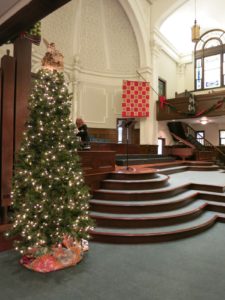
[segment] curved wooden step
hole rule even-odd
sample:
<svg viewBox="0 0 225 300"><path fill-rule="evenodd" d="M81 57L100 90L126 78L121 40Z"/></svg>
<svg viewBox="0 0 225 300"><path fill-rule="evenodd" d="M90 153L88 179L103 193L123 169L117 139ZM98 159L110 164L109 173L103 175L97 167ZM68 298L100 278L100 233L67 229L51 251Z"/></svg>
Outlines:
<svg viewBox="0 0 225 300"><path fill-rule="evenodd" d="M120 190L120 189L127 190L136 190L151 189L155 189L165 187L168 183L168 176L163 174L159 174L153 178L147 179L137 179L133 180L127 179L119 179L121 180L115 179L106 179L102 181L102 187L103 189Z"/></svg>
<svg viewBox="0 0 225 300"><path fill-rule="evenodd" d="M100 242L117 243L141 243L158 242L162 242L187 237L201 232L207 229L213 225L219 217L214 213L210 212L206 212L196 219L179 225L181 226L174 225L166 227L143 228L133 229L135 228L127 229L109 228L97 227L93 230L89 232L94 241Z"/></svg>
<svg viewBox="0 0 225 300"><path fill-rule="evenodd" d="M190 203L196 199L198 192L194 191L189 191L189 190L169 198L165 199L156 200L134 201L114 201L97 199L93 199L89 200L90 206L91 211L111 213L139 213L160 212L172 210L182 207Z"/></svg>
<svg viewBox="0 0 225 300"><path fill-rule="evenodd" d="M131 228L138 228L164 226L173 224L182 223L193 219L197 217L202 214L204 210L207 206L207 203L202 200L198 200L180 209L174 210L169 212L159 213L154 213L132 214L125 214L105 213L93 212L89 215L96 221L97 226L102 227L108 227Z"/></svg>
<svg viewBox="0 0 225 300"><path fill-rule="evenodd" d="M147 190L117 190L99 189L93 192L93 198L99 199L119 201L123 200L131 200L135 201L140 200L163 199L176 195L183 192L187 190L189 184L182 184L184 185L180 185L161 189Z"/></svg>
<svg viewBox="0 0 225 300"><path fill-rule="evenodd" d="M145 169L146 168L142 168L130 167L127 169L126 167L110 173L109 177L111 178L109 179L122 180L139 180L150 179L154 178L158 176L157 171L158 170L149 167Z"/></svg>
<svg viewBox="0 0 225 300"><path fill-rule="evenodd" d="M91 217L96 220L97 227L91 233L95 241L118 243L135 243L165 241L184 237L192 235L202 231L209 227L217 220L225 223L225 199L223 181L223 177L216 177L211 180L211 172L209 172L208 179L209 185L200 180L196 180L195 172L189 173L185 179L180 180L180 175L171 176L169 181L167 176L163 176L154 171L150 170L152 174L148 175L148 168L143 169L144 171L140 172L136 170L130 170L126 172L122 171L121 176L115 173L111 178L107 178L103 183L101 188L93 192L93 199L90 199ZM207 164L202 164L203 169L214 166ZM164 186L157 186L158 183L162 184L163 180L168 185ZM161 168L160 173L163 173ZM176 167L183 168L182 166Z"/></svg>

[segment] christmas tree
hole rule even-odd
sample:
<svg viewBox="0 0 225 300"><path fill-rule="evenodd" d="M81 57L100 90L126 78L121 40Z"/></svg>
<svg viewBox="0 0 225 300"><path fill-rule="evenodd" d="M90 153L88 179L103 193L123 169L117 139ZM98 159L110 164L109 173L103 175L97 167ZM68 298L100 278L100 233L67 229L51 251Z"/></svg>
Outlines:
<svg viewBox="0 0 225 300"><path fill-rule="evenodd" d="M10 236L18 236L19 238L15 243L15 249L24 254L31 252L36 256L48 253L52 248L60 246L65 238L78 242L89 237L88 233L92 225L92 221L89 217L88 212L89 207L88 202L90 195L87 187L84 182L77 150L78 146L76 139L75 126L70 120L71 96L65 83L64 77L63 73L56 70L54 68L46 68L39 71L30 97L28 106L29 112L29 119L27 123L27 128L24 134L20 149L17 154L16 159L12 193L13 222L12 227L8 234Z"/></svg>

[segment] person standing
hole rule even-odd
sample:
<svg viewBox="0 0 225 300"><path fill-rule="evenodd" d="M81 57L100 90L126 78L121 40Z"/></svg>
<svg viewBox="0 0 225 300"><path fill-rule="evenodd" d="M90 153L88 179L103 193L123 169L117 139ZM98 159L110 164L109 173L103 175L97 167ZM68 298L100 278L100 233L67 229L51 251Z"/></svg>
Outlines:
<svg viewBox="0 0 225 300"><path fill-rule="evenodd" d="M90 138L88 132L88 128L86 124L85 123L82 118L77 118L76 121L76 125L78 129L79 132L77 134L78 138L79 136L81 140L81 146L82 150L89 150L90 148Z"/></svg>

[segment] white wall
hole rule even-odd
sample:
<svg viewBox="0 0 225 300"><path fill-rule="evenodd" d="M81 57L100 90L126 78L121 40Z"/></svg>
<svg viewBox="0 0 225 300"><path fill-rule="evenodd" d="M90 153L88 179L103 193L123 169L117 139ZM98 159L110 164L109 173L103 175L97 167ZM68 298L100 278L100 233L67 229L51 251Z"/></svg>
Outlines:
<svg viewBox="0 0 225 300"><path fill-rule="evenodd" d="M139 55L136 38L130 23L123 9L118 1L112 0L82 0L80 3L80 31L76 33L79 47L75 47L80 51L75 55L79 57L79 68L76 74L76 78L80 83L78 87L77 110L75 114L84 118L90 127L115 128L116 124L116 117L121 116L122 88L122 83L123 79L135 78L137 76L136 71L139 66Z"/></svg>
<svg viewBox="0 0 225 300"><path fill-rule="evenodd" d="M161 121L159 122L158 123L158 137L160 138L164 138L165 140L165 145L173 145L174 143L174 142L168 128L167 123L169 121Z"/></svg>
<svg viewBox="0 0 225 300"><path fill-rule="evenodd" d="M191 124L191 126L194 130L199 131L205 131L205 137L208 141L214 145L218 146L219 144L219 130L225 130L225 123L209 123L205 125L199 124Z"/></svg>
<svg viewBox="0 0 225 300"><path fill-rule="evenodd" d="M32 45L33 53L42 57L46 51L46 47L43 41L43 37L49 42L55 42L57 49L64 54L64 60L65 64L72 64L73 60L73 42L74 20L74 12L76 8L76 1L71 1L45 18L41 20L41 27L42 41L40 46Z"/></svg>
<svg viewBox="0 0 225 300"><path fill-rule="evenodd" d="M187 63L185 69L185 88L182 92L184 92L185 89L188 90L189 91L193 91L194 89L194 65L191 61L191 63Z"/></svg>

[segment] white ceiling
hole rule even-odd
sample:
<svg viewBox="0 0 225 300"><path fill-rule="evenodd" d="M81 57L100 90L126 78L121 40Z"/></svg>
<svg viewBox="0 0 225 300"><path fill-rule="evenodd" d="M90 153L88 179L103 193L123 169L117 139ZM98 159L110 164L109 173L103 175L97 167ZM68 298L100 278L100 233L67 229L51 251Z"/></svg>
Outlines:
<svg viewBox="0 0 225 300"><path fill-rule="evenodd" d="M19 10L30 2L32 1L30 0L1 0L0 3L0 25L3 23L13 15Z"/></svg>
<svg viewBox="0 0 225 300"><path fill-rule="evenodd" d="M195 15L195 0L187 0L183 5L179 7L171 14L164 20L160 27L160 31L165 37L177 50L179 54L183 55L188 54L193 51L194 47L194 43L191 42L191 28L194 23ZM197 22L201 28L201 34L208 30L217 28L225 30L225 17L224 13L225 9L225 0L196 0L196 16Z"/></svg>

